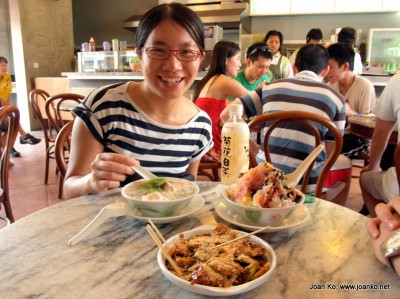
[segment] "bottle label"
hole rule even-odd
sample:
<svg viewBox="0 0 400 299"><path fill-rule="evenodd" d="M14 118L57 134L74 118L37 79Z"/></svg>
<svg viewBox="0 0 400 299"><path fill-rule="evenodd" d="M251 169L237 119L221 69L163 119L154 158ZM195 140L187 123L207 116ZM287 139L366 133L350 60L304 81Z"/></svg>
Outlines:
<svg viewBox="0 0 400 299"><path fill-rule="evenodd" d="M249 133L247 124L243 123L226 123L221 134L222 141L221 145L221 162L222 166L221 181L225 184L233 184L241 174L247 172L249 167Z"/></svg>

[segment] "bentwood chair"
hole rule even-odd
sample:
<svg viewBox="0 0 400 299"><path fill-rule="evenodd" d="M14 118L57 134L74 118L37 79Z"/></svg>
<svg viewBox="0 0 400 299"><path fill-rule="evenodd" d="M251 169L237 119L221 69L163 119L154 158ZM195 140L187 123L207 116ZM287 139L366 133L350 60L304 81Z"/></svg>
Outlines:
<svg viewBox="0 0 400 299"><path fill-rule="evenodd" d="M19 122L19 111L17 107L13 106L5 106L0 109L0 124L1 136L0 140L1 144L0 151L0 176L1 174L0 183L0 210L2 206L4 206L5 214L5 219L7 223L14 222L14 219L11 207L9 189L9 180L10 154L12 149L18 132Z"/></svg>
<svg viewBox="0 0 400 299"><path fill-rule="evenodd" d="M57 135L55 143L55 156L57 167L59 171L59 191L58 198L62 198L63 188L63 183L67 169L68 158L70 150L70 144L71 134L73 126L74 120L72 120L62 127L60 131Z"/></svg>
<svg viewBox="0 0 400 299"><path fill-rule="evenodd" d="M47 99L45 106L46 113L51 125L55 130L58 135L61 129L68 121L72 120L72 116L71 111L75 106L81 103L85 96L81 95L72 93L65 93L61 94L54 95Z"/></svg>
<svg viewBox="0 0 400 299"><path fill-rule="evenodd" d="M317 114L309 112L297 111L282 111L278 112L273 112L256 116L249 122L249 127L251 132L255 132L259 134L263 134L264 138L263 143L259 146L264 150L266 161L271 162L269 146L269 140L273 131L282 127L289 128L293 130L299 129L300 127L314 137L316 148L321 142L321 134L316 125L322 126L331 131L334 137L334 149L332 153L326 161L323 166L317 181L314 196L318 197L322 197L323 190L325 179L329 171L339 156L341 151L343 140L340 132L332 121ZM302 180L301 192L305 192L314 163L312 163L307 170ZM252 152L252 147L250 147L250 164L253 168L257 163L255 157L256 153Z"/></svg>
<svg viewBox="0 0 400 299"><path fill-rule="evenodd" d="M201 161L199 165L198 171L198 175L206 176L208 178L212 181L216 181L216 182L220 181L219 174L219 170L221 167L221 163L213 161ZM211 170L211 174L209 171L207 170Z"/></svg>
<svg viewBox="0 0 400 299"><path fill-rule="evenodd" d="M50 96L46 91L39 89L35 89L30 92L29 96L31 105L35 116L40 123L44 136L46 154L45 171L45 178L44 183L48 184L49 168L50 159L54 159L54 144L56 135L53 131L46 114L45 109L45 104L47 100Z"/></svg>

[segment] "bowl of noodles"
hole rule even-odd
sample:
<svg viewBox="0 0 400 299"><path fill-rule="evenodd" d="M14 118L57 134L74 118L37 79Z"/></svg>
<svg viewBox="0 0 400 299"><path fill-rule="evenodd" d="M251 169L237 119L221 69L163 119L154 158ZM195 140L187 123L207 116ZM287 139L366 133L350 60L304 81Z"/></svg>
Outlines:
<svg viewBox="0 0 400 299"><path fill-rule="evenodd" d="M305 196L300 190L293 188L287 188L284 182L285 178L283 172L273 166L269 162L259 164L257 167L251 169L239 179L236 184L226 187L222 192L222 197L228 208L255 225L262 226L276 226L281 224L287 216L305 202Z"/></svg>
<svg viewBox="0 0 400 299"><path fill-rule="evenodd" d="M144 217L168 217L176 215L186 207L187 207L193 198L199 194L199 186L195 183L184 179L176 178L160 178L162 177L149 180L141 179L128 184L122 188L121 192L122 196L128 200L132 207L138 210Z"/></svg>
<svg viewBox="0 0 400 299"><path fill-rule="evenodd" d="M161 250L158 252L157 259L160 268L165 277L173 283L186 290L194 293L211 296L230 296L240 294L251 290L265 283L271 276L276 266L276 256L274 251L268 243L259 237L252 235L214 249L210 247L229 241L246 233L234 230L222 224L202 226L179 234L167 240L170 255L182 271L182 275L178 275L169 264Z"/></svg>

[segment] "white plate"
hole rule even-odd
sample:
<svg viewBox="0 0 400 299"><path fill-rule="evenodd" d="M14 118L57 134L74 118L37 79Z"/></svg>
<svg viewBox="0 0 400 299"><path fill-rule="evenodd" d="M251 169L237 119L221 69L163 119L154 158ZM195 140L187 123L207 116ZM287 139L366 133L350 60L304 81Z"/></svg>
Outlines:
<svg viewBox="0 0 400 299"><path fill-rule="evenodd" d="M189 281L184 280L173 274L167 268L165 264L166 262L161 250L158 251L157 260L162 272L166 277L169 280L178 286L188 291L199 294L210 296L230 296L240 294L251 290L265 283L273 273L276 266L276 256L274 251L268 243L259 237L253 235L250 237L252 241L264 247L267 251L268 258L271 265L269 271L254 280L241 285L224 288L212 287L196 284L192 285ZM204 234L210 234L214 227L215 226L202 226L189 231L183 232L185 238L187 239L193 236ZM180 234L168 239L167 242L170 246L179 239ZM235 231L241 235L245 232Z"/></svg>
<svg viewBox="0 0 400 299"><path fill-rule="evenodd" d="M244 219L239 215L233 211L229 210L229 208L221 201L215 203L215 210L219 217L226 221L230 223L238 226L249 231L256 231L264 226L255 226L246 219ZM275 232L283 230L297 226L305 222L309 218L310 214L309 210L305 205L301 205L295 210L293 212L288 218L283 221L282 225L273 227L263 232L267 233L271 232Z"/></svg>
<svg viewBox="0 0 400 299"><path fill-rule="evenodd" d="M139 211L135 211L137 212L129 214L132 218L147 222L150 218L154 223L158 223L160 224L173 222L179 220L196 212L203 207L205 202L204 198L200 195L196 195L193 199L185 209L184 209L177 215L172 216L168 217L146 217L141 215Z"/></svg>

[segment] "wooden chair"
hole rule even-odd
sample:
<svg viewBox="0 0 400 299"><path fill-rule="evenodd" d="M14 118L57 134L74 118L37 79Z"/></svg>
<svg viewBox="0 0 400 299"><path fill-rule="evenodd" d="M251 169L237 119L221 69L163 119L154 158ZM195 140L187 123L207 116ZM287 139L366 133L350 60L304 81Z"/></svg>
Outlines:
<svg viewBox="0 0 400 299"><path fill-rule="evenodd" d="M399 191L400 189L400 142L396 147L394 157L394 161L397 177L398 182L399 186Z"/></svg>
<svg viewBox="0 0 400 299"><path fill-rule="evenodd" d="M45 111L50 123L52 128L56 131L57 135L59 134L61 130L67 123L73 119L71 112L72 108L81 103L85 96L79 94L69 93L63 93L61 94L54 95L47 99L45 106ZM59 180L59 198L63 197L62 196L62 191L64 175L60 173ZM56 147L55 152L56 154Z"/></svg>
<svg viewBox="0 0 400 299"><path fill-rule="evenodd" d="M71 108L81 103L85 96L81 95L72 93L64 93L60 94L54 95L47 99L45 107L46 114L49 120L51 125L55 130L58 135L61 129L68 121L72 120Z"/></svg>
<svg viewBox="0 0 400 299"><path fill-rule="evenodd" d="M63 188L63 183L67 169L68 157L70 150L70 136L72 131L74 120L72 120L62 127L60 131L57 135L55 142L55 158L58 170L59 170L59 191L58 198L62 198Z"/></svg>
<svg viewBox="0 0 400 299"><path fill-rule="evenodd" d="M198 171L198 175L200 175L208 177L211 181L215 181L218 182L220 181L219 174L219 170L221 167L221 163L212 161L201 161L199 165ZM208 171L206 170L211 170L212 174Z"/></svg>
<svg viewBox="0 0 400 299"><path fill-rule="evenodd" d="M269 138L273 130L284 124L290 123L294 123L302 125L309 129L315 139L315 148L321 143L321 137L319 131L313 123L317 123L325 127L332 132L335 140L335 144L333 152L326 161L319 175L316 186L314 195L317 197L321 197L325 179L328 173L340 154L342 146L343 140L340 132L332 121L314 113L299 111L283 111L279 112L273 112L256 116L250 121L249 125L250 131L260 133L267 122L269 127L269 128L264 135L264 143L260 145L264 150L266 161L271 162L269 151ZM304 176L301 191L304 192L313 167L313 162L309 167ZM250 162L252 168L257 164L255 158L256 153L250 151Z"/></svg>
<svg viewBox="0 0 400 299"><path fill-rule="evenodd" d="M5 219L7 223L14 222L14 217L12 211L10 200L9 189L9 170L10 154L17 136L19 124L19 111L17 107L13 106L5 106L0 109L1 136L0 140L1 144L0 151L0 176L1 174L0 183L0 210L2 206L4 206L5 214Z"/></svg>
<svg viewBox="0 0 400 299"><path fill-rule="evenodd" d="M54 134L51 126L45 112L45 104L47 100L50 96L46 91L39 89L33 89L29 95L30 101L35 117L39 120L44 136L46 154L45 171L45 178L44 183L48 184L49 168L50 159L54 159L54 145L56 134Z"/></svg>

